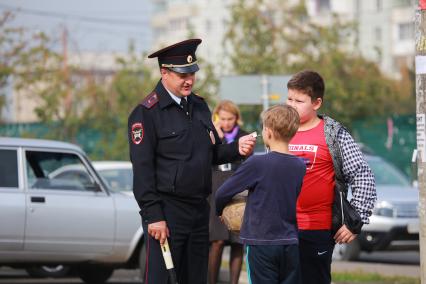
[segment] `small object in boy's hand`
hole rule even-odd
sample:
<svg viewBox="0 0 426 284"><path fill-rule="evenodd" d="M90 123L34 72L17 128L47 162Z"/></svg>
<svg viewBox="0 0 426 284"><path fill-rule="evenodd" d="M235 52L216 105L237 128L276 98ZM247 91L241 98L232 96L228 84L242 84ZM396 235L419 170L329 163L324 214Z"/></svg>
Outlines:
<svg viewBox="0 0 426 284"><path fill-rule="evenodd" d="M256 131L254 133L253 131L250 135L254 138L257 138L259 136Z"/></svg>

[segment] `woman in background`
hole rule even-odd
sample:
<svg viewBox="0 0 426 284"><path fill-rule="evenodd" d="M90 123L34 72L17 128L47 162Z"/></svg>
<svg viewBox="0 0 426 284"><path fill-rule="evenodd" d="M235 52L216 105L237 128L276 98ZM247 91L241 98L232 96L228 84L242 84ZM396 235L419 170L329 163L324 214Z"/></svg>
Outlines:
<svg viewBox="0 0 426 284"><path fill-rule="evenodd" d="M214 196L216 191L223 183L226 179L232 175L240 163L233 163L220 165L213 168L212 177L212 194L210 200L210 239L209 268L208 276L209 284L217 284L218 276L220 269L223 249L225 245L230 245L230 283L237 284L239 279L243 257L243 247L239 240L238 234L230 232L215 214L215 209ZM242 124L240 112L236 104L228 100L222 100L216 107L213 112L213 121L216 129L223 143L230 143L247 134L240 126Z"/></svg>

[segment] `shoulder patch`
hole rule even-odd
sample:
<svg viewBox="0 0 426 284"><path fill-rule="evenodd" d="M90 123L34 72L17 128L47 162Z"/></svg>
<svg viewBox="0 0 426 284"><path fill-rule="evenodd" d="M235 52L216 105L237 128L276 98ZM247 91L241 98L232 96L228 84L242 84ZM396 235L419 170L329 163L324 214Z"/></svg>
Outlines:
<svg viewBox="0 0 426 284"><path fill-rule="evenodd" d="M200 99L204 100L204 97L203 97L198 94L194 93L194 96Z"/></svg>
<svg viewBox="0 0 426 284"><path fill-rule="evenodd" d="M136 122L138 123L133 123L131 127L131 134L132 142L136 145L140 144L142 142L144 135L144 131L143 126L141 122Z"/></svg>
<svg viewBox="0 0 426 284"><path fill-rule="evenodd" d="M157 102L158 104L158 96L154 91L144 98L140 104L149 109L153 107Z"/></svg>

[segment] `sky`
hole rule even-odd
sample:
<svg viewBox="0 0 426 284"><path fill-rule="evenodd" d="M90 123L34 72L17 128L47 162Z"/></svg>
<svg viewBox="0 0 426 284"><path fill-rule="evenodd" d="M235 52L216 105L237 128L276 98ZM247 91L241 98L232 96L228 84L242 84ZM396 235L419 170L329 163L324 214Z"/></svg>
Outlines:
<svg viewBox="0 0 426 284"><path fill-rule="evenodd" d="M65 27L68 32L68 52L82 52L86 51L101 52L107 52L111 51L122 52L127 51L131 39L135 45L137 51L146 51L150 49L151 35L150 26L150 13L151 9L150 0L26 0L0 0L0 13L11 11L15 13L15 18L11 24L26 28L33 32L42 31L55 40L54 46L60 49L62 32Z"/></svg>

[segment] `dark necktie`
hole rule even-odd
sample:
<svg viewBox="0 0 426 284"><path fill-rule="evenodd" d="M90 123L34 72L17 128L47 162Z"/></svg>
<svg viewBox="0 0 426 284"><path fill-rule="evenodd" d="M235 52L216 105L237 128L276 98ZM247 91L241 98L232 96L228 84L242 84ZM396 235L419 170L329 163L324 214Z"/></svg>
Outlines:
<svg viewBox="0 0 426 284"><path fill-rule="evenodd" d="M182 98L180 102L180 104L182 108L186 114L187 115L189 115L188 104L187 100L184 98Z"/></svg>

